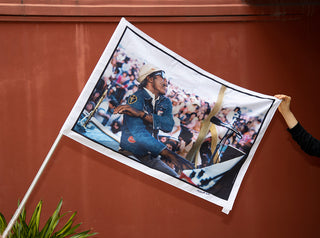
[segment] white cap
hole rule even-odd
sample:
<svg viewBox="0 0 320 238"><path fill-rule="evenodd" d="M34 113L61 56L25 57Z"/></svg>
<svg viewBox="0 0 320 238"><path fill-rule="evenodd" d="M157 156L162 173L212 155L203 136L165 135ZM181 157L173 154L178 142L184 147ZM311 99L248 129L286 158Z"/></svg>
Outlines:
<svg viewBox="0 0 320 238"><path fill-rule="evenodd" d="M159 71L160 71L160 69L150 64L145 64L147 65L143 65L140 70L138 79L136 80L140 83L149 75L152 73Z"/></svg>

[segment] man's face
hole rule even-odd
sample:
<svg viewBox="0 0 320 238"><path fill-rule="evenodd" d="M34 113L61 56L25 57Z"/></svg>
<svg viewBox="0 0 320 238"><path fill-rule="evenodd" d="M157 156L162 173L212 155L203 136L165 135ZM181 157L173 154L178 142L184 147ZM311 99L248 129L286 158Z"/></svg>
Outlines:
<svg viewBox="0 0 320 238"><path fill-rule="evenodd" d="M155 75L157 76L154 76L153 85L154 89L159 92L160 95L165 95L167 91L168 84L166 79L159 75Z"/></svg>

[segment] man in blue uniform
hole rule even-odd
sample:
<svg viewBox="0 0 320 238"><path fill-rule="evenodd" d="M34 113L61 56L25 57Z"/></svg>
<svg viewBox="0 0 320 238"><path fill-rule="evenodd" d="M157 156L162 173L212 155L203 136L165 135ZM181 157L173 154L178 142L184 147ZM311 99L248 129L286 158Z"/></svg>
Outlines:
<svg viewBox="0 0 320 238"><path fill-rule="evenodd" d="M174 125L174 122L172 114L172 105L170 100L165 96L168 84L163 71L158 68L151 65L144 65L140 71L138 81L140 84L137 92L128 97L127 104L119 106L114 110L114 113L124 114L122 133L120 145L122 149L131 153L143 163L148 166L159 170L173 176L178 176L182 169L191 169L193 166L176 154L167 149L166 146L157 139L157 135L160 130L170 133ZM175 166L175 170L167 165L161 160L159 155L169 158Z"/></svg>

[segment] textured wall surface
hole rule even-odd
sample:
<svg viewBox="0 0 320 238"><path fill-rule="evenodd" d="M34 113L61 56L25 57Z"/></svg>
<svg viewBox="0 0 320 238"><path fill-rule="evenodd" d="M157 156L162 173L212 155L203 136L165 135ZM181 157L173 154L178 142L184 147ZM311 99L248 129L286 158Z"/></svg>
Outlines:
<svg viewBox="0 0 320 238"><path fill-rule="evenodd" d="M22 199L43 161L70 111L122 16L163 45L205 70L239 86L269 95L283 93L293 96L292 109L298 119L315 137L320 138L319 113L320 38L319 31L320 22L317 5L245 5L243 1L185 1L185 9L180 5L182 1L166 1L166 4L176 5L173 10L161 8L159 1L118 1L117 12L113 15L88 5L89 1L60 1L61 5L55 5L57 1L41 1L43 6L26 0L22 1L0 1L0 109L0 210L8 219L16 210L18 199ZM280 113L276 113L256 153L243 181L232 211L229 215L222 214L220 207L193 196L106 157L65 137L60 142L50 162L27 203L27 211L32 210L40 199L44 200L43 219L50 215L60 199L64 200L63 211L78 211L77 222L83 222L83 229L91 228L100 234L96 237L131 238L150 237L154 238L173 237L228 237L249 238L316 237L319 233L318 225L320 209L319 202L320 160L303 153L290 137ZM155 16L156 7L148 15L140 4L155 4L165 13ZM201 14L199 8L207 6L209 12ZM128 8L128 4L137 4L136 8ZM191 11L195 2L200 6ZM100 7L103 1L93 1ZM70 9L61 7L62 2ZM125 10L121 12L121 3Z"/></svg>

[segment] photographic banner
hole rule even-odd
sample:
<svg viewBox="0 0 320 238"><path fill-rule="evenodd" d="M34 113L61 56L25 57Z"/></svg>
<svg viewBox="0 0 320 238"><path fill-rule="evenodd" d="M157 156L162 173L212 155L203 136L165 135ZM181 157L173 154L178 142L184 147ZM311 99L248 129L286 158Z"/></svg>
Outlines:
<svg viewBox="0 0 320 238"><path fill-rule="evenodd" d="M239 87L203 70L159 43L122 18L62 128L61 133L107 156L124 164L194 195L223 207L223 212L227 213L231 210L242 180L257 148L280 102L276 98Z"/></svg>

